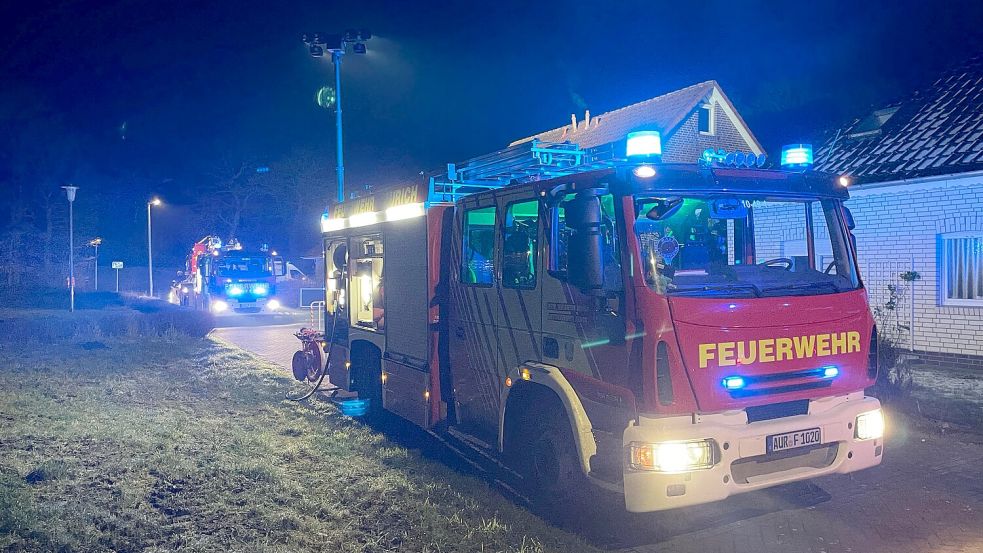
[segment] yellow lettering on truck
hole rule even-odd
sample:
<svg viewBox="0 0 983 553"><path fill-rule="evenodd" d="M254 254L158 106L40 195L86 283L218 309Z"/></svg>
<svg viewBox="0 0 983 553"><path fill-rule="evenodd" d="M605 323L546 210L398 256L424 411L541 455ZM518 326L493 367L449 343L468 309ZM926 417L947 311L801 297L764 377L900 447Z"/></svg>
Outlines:
<svg viewBox="0 0 983 553"><path fill-rule="evenodd" d="M849 331L790 337L768 338L747 341L711 343L699 344L699 368L707 368L712 360L717 360L718 366L732 366L736 364L744 365L757 362L766 363L861 352L861 337L859 331Z"/></svg>

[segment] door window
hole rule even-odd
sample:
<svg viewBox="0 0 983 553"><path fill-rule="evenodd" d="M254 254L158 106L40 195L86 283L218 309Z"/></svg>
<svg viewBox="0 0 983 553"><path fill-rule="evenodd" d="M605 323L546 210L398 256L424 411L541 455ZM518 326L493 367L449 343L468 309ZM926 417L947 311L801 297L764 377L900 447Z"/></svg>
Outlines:
<svg viewBox="0 0 983 553"><path fill-rule="evenodd" d="M462 257L460 271L460 279L462 283L481 286L489 286L493 285L495 272L494 257L496 206L491 206L464 211Z"/></svg>
<svg viewBox="0 0 983 553"><path fill-rule="evenodd" d="M536 270L538 243L539 204L538 199L510 204L507 209L505 223L503 230L503 286L510 288L531 289L536 287Z"/></svg>

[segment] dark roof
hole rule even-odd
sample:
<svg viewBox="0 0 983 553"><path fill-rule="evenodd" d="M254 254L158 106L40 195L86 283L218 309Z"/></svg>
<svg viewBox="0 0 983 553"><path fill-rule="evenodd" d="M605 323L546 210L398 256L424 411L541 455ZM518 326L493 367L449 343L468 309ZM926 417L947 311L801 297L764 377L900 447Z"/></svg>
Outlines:
<svg viewBox="0 0 983 553"><path fill-rule="evenodd" d="M947 72L930 87L915 93L907 100L886 106L852 122L832 135L817 152L815 169L830 173L851 175L858 183L887 181L935 175L959 173L983 169L983 56L977 56Z"/></svg>
<svg viewBox="0 0 983 553"><path fill-rule="evenodd" d="M715 81L710 80L615 110L591 117L588 121L578 121L576 131L570 124L512 142L510 146L538 139L550 142L574 142L584 149L614 142L624 138L627 133L644 128L653 128L659 130L667 138L698 106L710 98L715 89L725 101L731 103Z"/></svg>

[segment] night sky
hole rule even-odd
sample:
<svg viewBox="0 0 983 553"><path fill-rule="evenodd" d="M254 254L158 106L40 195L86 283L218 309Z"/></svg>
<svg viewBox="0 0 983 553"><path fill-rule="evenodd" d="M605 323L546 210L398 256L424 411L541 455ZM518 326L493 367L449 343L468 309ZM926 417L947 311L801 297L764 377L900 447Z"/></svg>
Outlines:
<svg viewBox="0 0 983 553"><path fill-rule="evenodd" d="M331 58L311 59L299 36L306 31L338 32L350 27L372 29L367 55L345 57L343 95L348 183L386 185L419 179L418 173L506 146L509 141L568 123L572 112L597 114L704 80L716 78L768 151L785 142L818 139L821 132L930 82L949 65L980 51L983 35L983 2L703 2L680 5L655 2L423 2L354 0L346 2L208 2L13 2L1 8L0 119L29 103L59 125L38 129L36 140L48 132L69 134L82 152L89 187L119 186L119 174L139 175L145 191L167 194L170 183L181 183L182 195L223 156L272 163L301 149L323 156L326 193L320 203L333 197L334 115L314 103L316 89L332 82Z"/></svg>

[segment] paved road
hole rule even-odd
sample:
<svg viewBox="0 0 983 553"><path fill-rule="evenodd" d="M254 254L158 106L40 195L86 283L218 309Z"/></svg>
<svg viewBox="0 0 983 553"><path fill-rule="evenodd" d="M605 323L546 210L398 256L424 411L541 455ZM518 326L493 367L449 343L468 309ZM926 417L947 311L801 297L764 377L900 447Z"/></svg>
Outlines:
<svg viewBox="0 0 983 553"><path fill-rule="evenodd" d="M293 354L299 349L300 341L292 334L302 327L312 327L308 312L295 311L275 314L235 314L219 317L217 321L220 326L214 330L212 334L260 356L289 370Z"/></svg>
<svg viewBox="0 0 983 553"><path fill-rule="evenodd" d="M719 503L660 514L626 515L618 509L618 498L597 498L600 503L609 505L587 521L576 521L575 530L600 548L636 553L664 552L733 553L747 552L882 553L983 553L983 436L942 434L932 423L889 412L889 433L886 439L885 461L879 467L851 475L839 475L735 497ZM216 329L216 335L287 368L298 341L291 335L301 324L246 326L240 320L235 327Z"/></svg>

